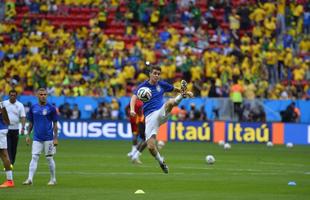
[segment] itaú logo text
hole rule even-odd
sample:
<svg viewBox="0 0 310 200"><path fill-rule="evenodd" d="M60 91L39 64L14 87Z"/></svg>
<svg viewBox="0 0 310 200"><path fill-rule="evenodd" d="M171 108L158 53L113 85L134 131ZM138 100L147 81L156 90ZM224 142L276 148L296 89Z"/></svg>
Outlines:
<svg viewBox="0 0 310 200"><path fill-rule="evenodd" d="M60 132L62 133L67 137L77 138L80 137L97 138L101 137L110 138L130 138L132 137L132 133L130 123L116 122L64 122L60 124L58 124Z"/></svg>

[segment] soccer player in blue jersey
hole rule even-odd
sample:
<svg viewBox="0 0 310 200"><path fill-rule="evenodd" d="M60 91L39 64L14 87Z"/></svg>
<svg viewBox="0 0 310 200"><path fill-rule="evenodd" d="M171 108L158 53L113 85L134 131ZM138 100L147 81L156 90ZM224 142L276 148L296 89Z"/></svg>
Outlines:
<svg viewBox="0 0 310 200"><path fill-rule="evenodd" d="M6 108L4 107L2 101L0 104L0 156L5 168L7 180L2 184L1 183L0 188L3 188L14 187L13 176L11 164L8 153L7 148L7 138L8 126L10 123L10 122Z"/></svg>
<svg viewBox="0 0 310 200"><path fill-rule="evenodd" d="M130 105L130 114L133 116L137 115L134 109L135 103L137 99L137 91L142 87L148 87L152 92L152 96L150 100L144 103L143 108L145 119L145 134L148 148L153 157L157 160L164 173L168 173L168 167L165 162L163 157L160 154L156 146L156 136L160 125L166 122L171 111L173 107L179 104L183 98L189 97L193 97L193 93L187 90L187 85L186 81L182 80L180 89L175 87L168 83L160 80L161 68L156 66L152 66L149 75L149 80L142 83L138 86L134 94L131 98ZM166 103L163 97L164 93L173 91L179 93L176 98L169 99Z"/></svg>
<svg viewBox="0 0 310 200"><path fill-rule="evenodd" d="M31 106L28 116L29 123L28 128L28 133L26 139L27 144L30 144L30 132L34 129L33 141L32 146L32 159L29 166L29 174L27 180L22 183L25 185L31 185L33 182L33 177L36 171L39 157L43 149L47 160L50 171L51 177L48 183L49 186L56 185L55 167L55 163L53 157L55 153L55 147L58 143L58 132L57 123L58 117L56 109L54 106L47 102L47 92L45 88L40 88L37 93L38 99L38 103Z"/></svg>

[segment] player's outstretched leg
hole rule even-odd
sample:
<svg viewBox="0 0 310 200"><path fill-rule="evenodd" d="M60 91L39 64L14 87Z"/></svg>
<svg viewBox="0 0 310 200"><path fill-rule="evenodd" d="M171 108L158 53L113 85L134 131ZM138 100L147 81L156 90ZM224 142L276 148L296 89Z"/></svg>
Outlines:
<svg viewBox="0 0 310 200"><path fill-rule="evenodd" d="M158 161L160 166L164 173L168 173L169 172L168 167L165 162L163 157L162 157L157 149L156 144L156 140L155 135L152 135L150 139L147 140L147 146L150 152L153 156Z"/></svg>
<svg viewBox="0 0 310 200"><path fill-rule="evenodd" d="M189 91L187 91L187 82L184 80L182 80L181 83L181 93L174 98L173 98L169 100L165 103L165 109L167 113L170 113L173 107L178 105L182 100L182 99L186 98L190 98L193 97L193 93Z"/></svg>

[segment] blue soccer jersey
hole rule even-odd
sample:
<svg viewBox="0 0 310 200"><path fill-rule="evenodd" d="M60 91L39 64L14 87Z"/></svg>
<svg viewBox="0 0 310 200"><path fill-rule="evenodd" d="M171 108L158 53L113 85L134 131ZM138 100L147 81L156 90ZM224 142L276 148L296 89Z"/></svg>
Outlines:
<svg viewBox="0 0 310 200"><path fill-rule="evenodd" d="M174 87L166 82L162 81L157 81L159 82L155 85L150 84L149 81L145 81L138 86L134 93L137 95L137 91L142 87L147 87L152 91L152 95L151 99L147 102L144 102L143 107L144 115L145 117L149 115L151 113L155 111L160 109L164 103L164 99L163 96L165 92L170 92L174 90Z"/></svg>
<svg viewBox="0 0 310 200"><path fill-rule="evenodd" d="M46 105L42 105L36 104L32 106L31 107L28 115L28 119L33 125L34 134L33 139L35 141L46 141L53 140L53 122L57 122L58 118L58 116L55 107L48 103Z"/></svg>
<svg viewBox="0 0 310 200"><path fill-rule="evenodd" d="M2 113L0 113L0 130L4 130L8 129L8 127L4 122L3 120Z"/></svg>

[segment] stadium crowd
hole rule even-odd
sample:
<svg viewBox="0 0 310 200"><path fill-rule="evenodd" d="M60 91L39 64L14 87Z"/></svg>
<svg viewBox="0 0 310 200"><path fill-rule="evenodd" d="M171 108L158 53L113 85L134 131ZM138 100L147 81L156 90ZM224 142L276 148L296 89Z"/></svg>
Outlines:
<svg viewBox="0 0 310 200"><path fill-rule="evenodd" d="M190 0L159 0L155 1L117 0L9 0L0 2L0 72L1 92L6 93L13 88L23 95L32 94L38 87L47 87L49 95L84 96L102 96L107 95L117 97L130 95L136 83L147 79L147 63L160 65L162 69L162 78L168 81L177 83L181 78L190 82L189 87L199 97L228 97L237 92L245 99L265 98L274 99L310 99L310 71L309 65L310 33L309 5L306 0L278 0L277 2L265 0Z"/></svg>

